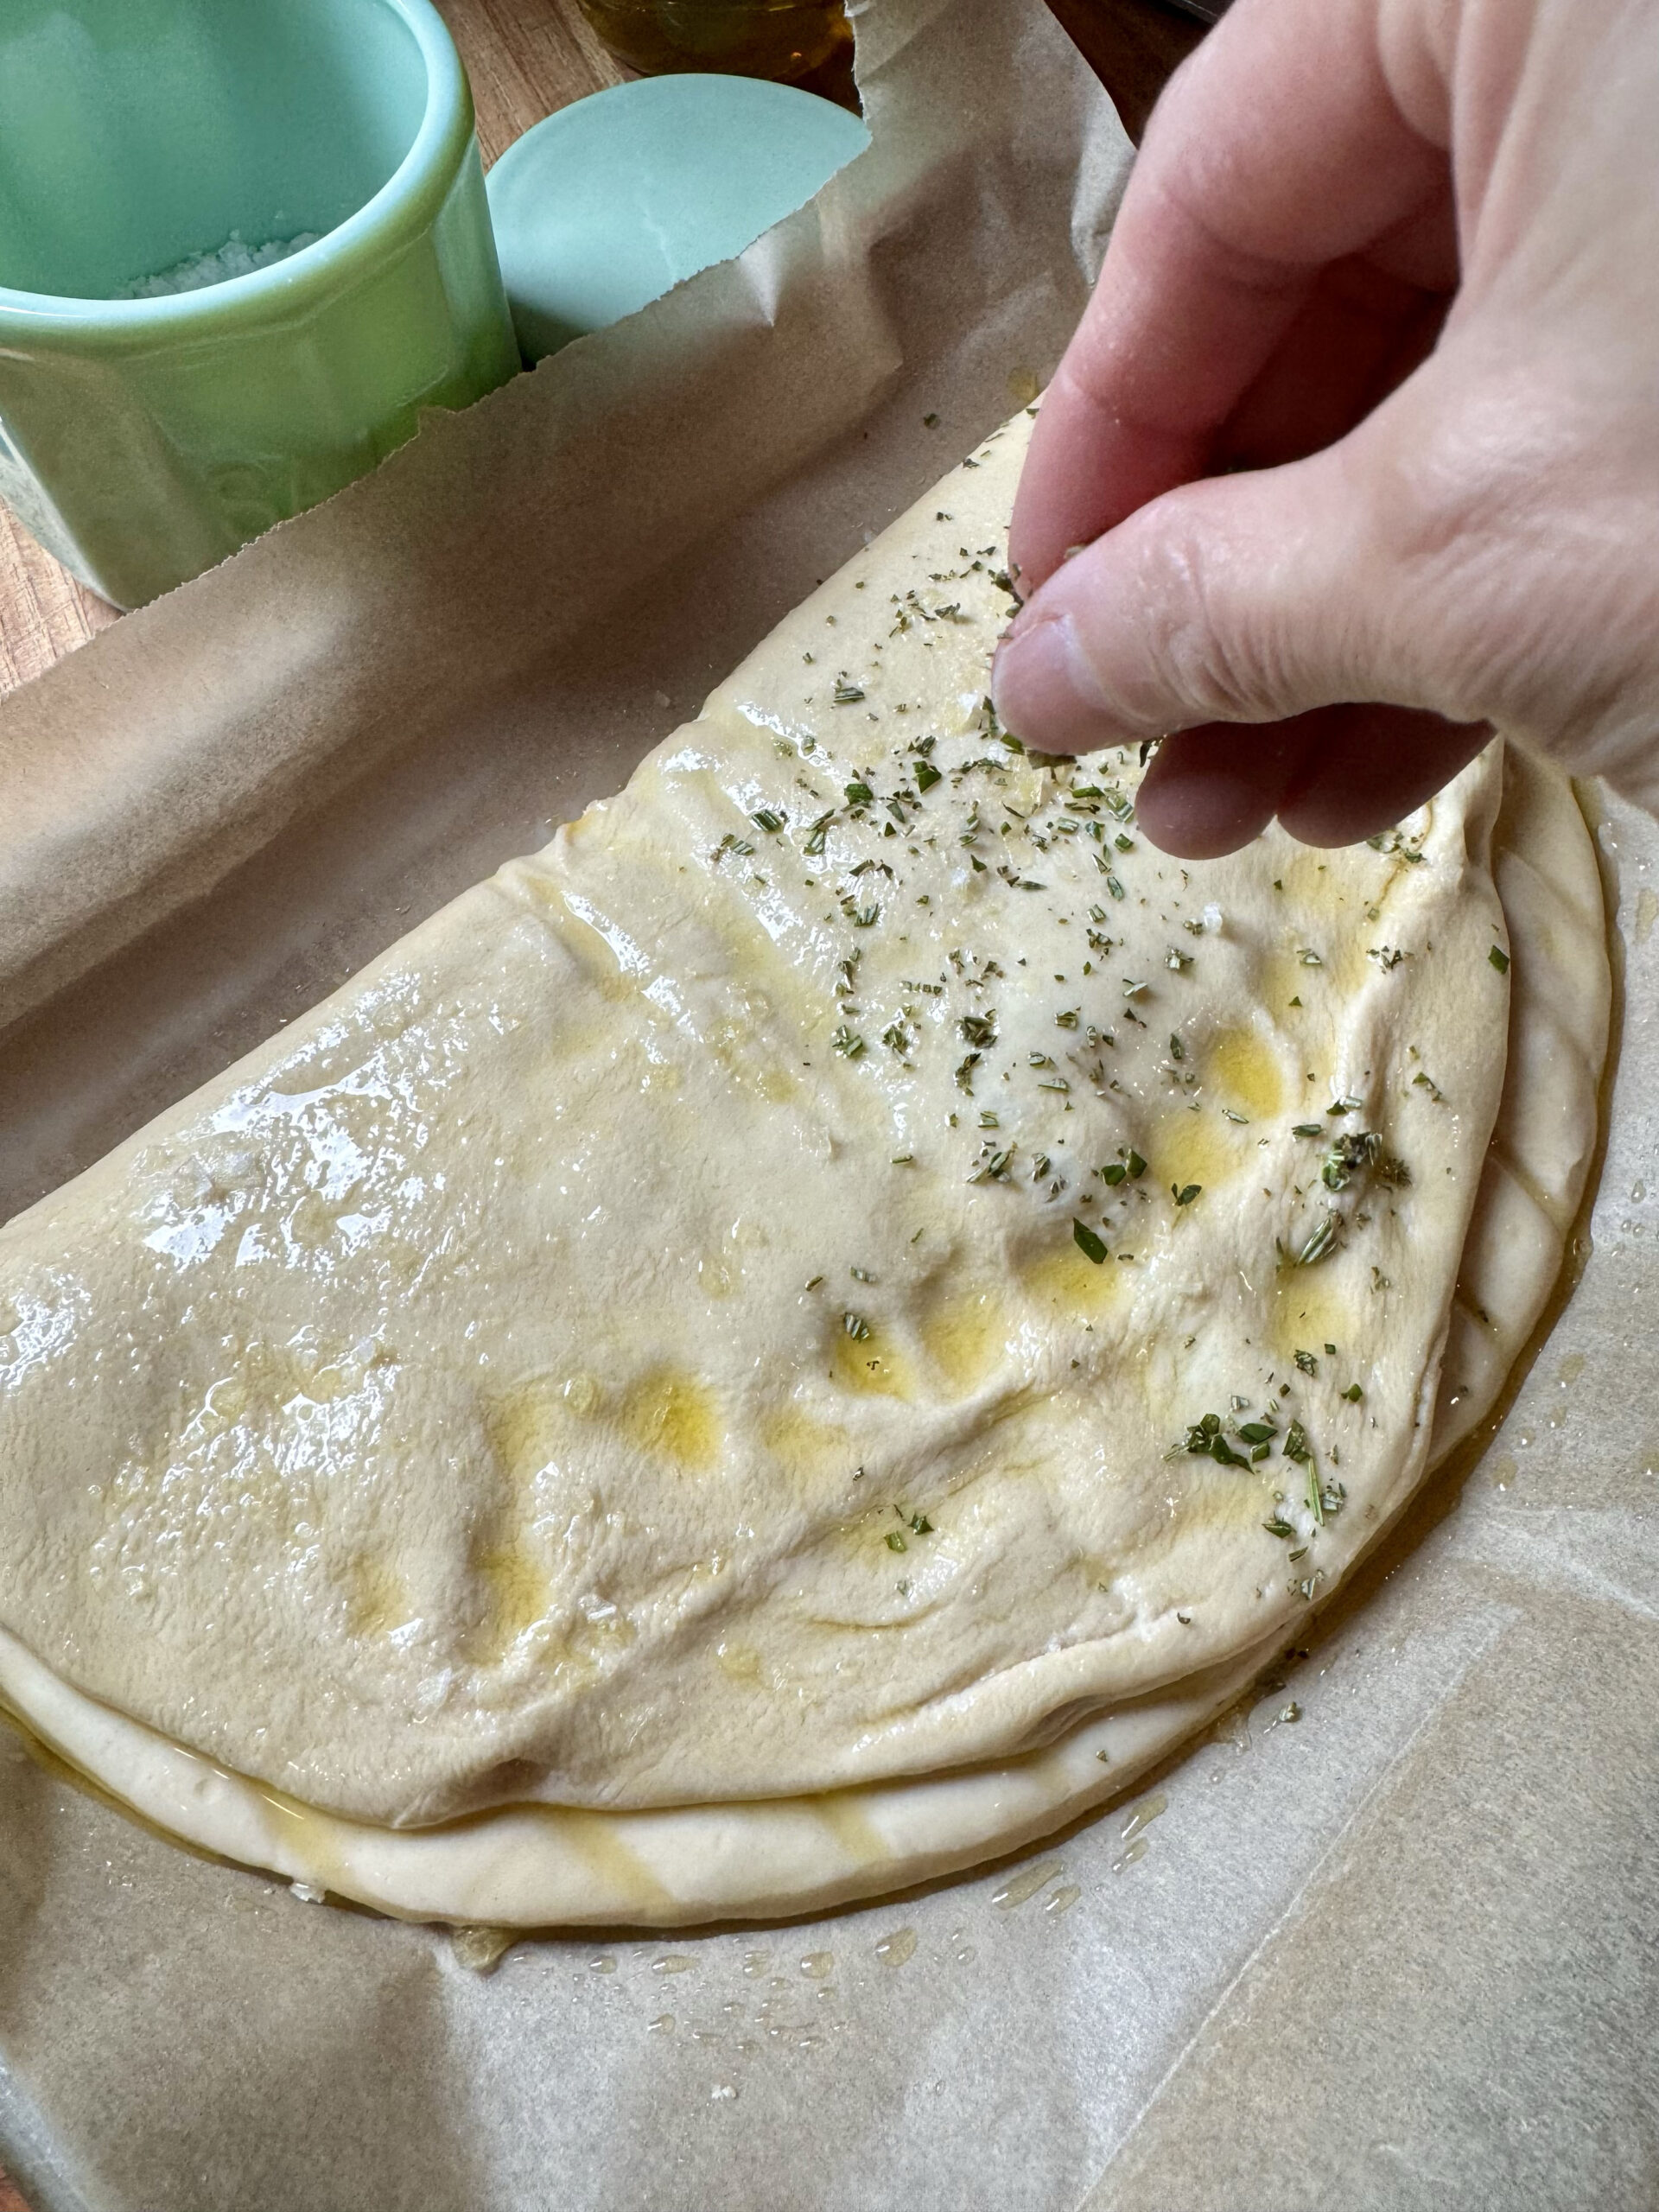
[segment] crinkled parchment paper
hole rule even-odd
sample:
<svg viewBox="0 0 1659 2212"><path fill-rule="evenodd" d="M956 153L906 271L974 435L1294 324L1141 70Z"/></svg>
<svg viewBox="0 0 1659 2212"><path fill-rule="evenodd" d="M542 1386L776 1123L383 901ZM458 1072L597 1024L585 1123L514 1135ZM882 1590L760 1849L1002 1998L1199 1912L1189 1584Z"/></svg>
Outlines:
<svg viewBox="0 0 1659 2212"><path fill-rule="evenodd" d="M857 2212L902 2204L925 2212L1296 2212L1303 2206L1649 2212L1659 2199L1659 1404L1649 1341L1659 1274L1659 831L1621 811L1601 825L1629 971L1606 1163L1573 1289L1484 1452L1446 1475L1263 1694L1132 1800L1011 1867L824 1922L685 1939L530 1940L480 1974L493 1947L299 1899L263 1877L192 1859L41 1768L0 1727L0 2151L46 2212ZM111 632L0 708L0 1213L23 1205L348 972L412 920L623 775L773 620L1050 372L1102 250L1126 153L1111 113L1035 0L873 0L860 26L874 151L749 254L429 433L371 480Z"/></svg>

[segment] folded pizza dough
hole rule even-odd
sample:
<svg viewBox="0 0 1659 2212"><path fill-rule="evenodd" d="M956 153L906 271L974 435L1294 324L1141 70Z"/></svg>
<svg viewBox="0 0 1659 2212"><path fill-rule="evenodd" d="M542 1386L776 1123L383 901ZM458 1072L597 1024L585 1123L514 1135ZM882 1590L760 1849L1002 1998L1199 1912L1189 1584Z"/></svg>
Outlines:
<svg viewBox="0 0 1659 2212"><path fill-rule="evenodd" d="M607 801L413 932L341 992L0 1233L0 1694L87 1773L192 1840L403 1911L472 1919L680 1921L867 1894L1009 1847L1110 1792L1240 1689L1497 1395L1549 1292L1593 1151L1609 994L1599 879L1581 817L1556 778L1495 746L1399 832L1338 853L1301 849L1275 830L1232 859L1182 868L1140 836L1133 754L1040 760L1001 734L986 702L1022 416L804 606Z"/></svg>

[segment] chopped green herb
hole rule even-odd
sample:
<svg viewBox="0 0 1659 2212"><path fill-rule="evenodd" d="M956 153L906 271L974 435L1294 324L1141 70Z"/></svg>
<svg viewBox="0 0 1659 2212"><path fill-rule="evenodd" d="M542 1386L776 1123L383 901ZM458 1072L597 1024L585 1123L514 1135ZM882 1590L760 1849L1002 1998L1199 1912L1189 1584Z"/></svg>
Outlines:
<svg viewBox="0 0 1659 2212"><path fill-rule="evenodd" d="M1307 1375L1313 1376L1318 1373L1317 1359L1311 1351L1298 1348L1294 1353L1294 1363L1300 1370Z"/></svg>
<svg viewBox="0 0 1659 2212"><path fill-rule="evenodd" d="M1288 1427L1281 1447L1286 1456L1296 1463L1306 1465L1311 1462L1312 1454L1303 1427L1300 1421L1293 1420Z"/></svg>
<svg viewBox="0 0 1659 2212"><path fill-rule="evenodd" d="M1176 1207L1181 1208L1190 1205L1202 1192L1202 1186L1197 1184L1190 1184L1181 1187L1172 1184L1171 1188Z"/></svg>
<svg viewBox="0 0 1659 2212"><path fill-rule="evenodd" d="M1237 1433L1243 1440L1254 1446L1269 1443L1277 1434L1276 1427L1268 1422L1252 1421L1240 1425Z"/></svg>
<svg viewBox="0 0 1659 2212"><path fill-rule="evenodd" d="M867 804L873 803L874 795L870 785L861 779L855 779L845 785L845 798L850 805Z"/></svg>
<svg viewBox="0 0 1659 2212"><path fill-rule="evenodd" d="M1127 1166L1122 1162L1113 1162L1097 1168L1096 1173L1109 1185L1116 1186L1125 1179L1128 1173Z"/></svg>
<svg viewBox="0 0 1659 2212"><path fill-rule="evenodd" d="M1230 1447L1223 1433L1220 1415L1208 1413L1187 1429L1184 1440L1184 1450L1196 1456L1206 1456L1224 1465L1246 1467L1249 1463Z"/></svg>
<svg viewBox="0 0 1659 2212"><path fill-rule="evenodd" d="M835 704L844 705L862 701L866 696L864 689L850 681L844 674L837 677L833 689L832 698Z"/></svg>
<svg viewBox="0 0 1659 2212"><path fill-rule="evenodd" d="M785 825L786 817L768 809L753 810L751 817L762 830L768 834L778 834Z"/></svg>
<svg viewBox="0 0 1659 2212"><path fill-rule="evenodd" d="M1012 1146L995 1153L969 1177L968 1181L975 1184L991 1181L1009 1179L1009 1172L1015 1147Z"/></svg>
<svg viewBox="0 0 1659 2212"><path fill-rule="evenodd" d="M887 1533L885 1540L888 1548L896 1553L903 1553L908 1549L905 1536L899 1532L895 1530Z"/></svg>
<svg viewBox="0 0 1659 2212"><path fill-rule="evenodd" d="M1294 1264L1300 1266L1313 1265L1328 1256L1336 1245L1339 1225L1339 1217L1335 1212L1327 1212L1319 1225L1307 1239L1296 1256Z"/></svg>
<svg viewBox="0 0 1659 2212"><path fill-rule="evenodd" d="M1322 1164L1321 1177L1326 1187L1335 1192L1345 1188L1354 1175L1371 1168L1382 1153L1382 1139L1376 1132L1343 1132Z"/></svg>
<svg viewBox="0 0 1659 2212"><path fill-rule="evenodd" d="M915 779L918 791L925 792L943 779L942 772L924 760L917 766Z"/></svg>
<svg viewBox="0 0 1659 2212"><path fill-rule="evenodd" d="M1096 1232L1082 1221L1074 1217L1073 1225L1073 1236L1076 1245L1092 1263L1098 1265L1103 1263L1109 1256L1106 1245Z"/></svg>
<svg viewBox="0 0 1659 2212"><path fill-rule="evenodd" d="M1488 956L1491 965L1500 974L1507 973L1510 965L1510 956L1495 944L1490 948Z"/></svg>
<svg viewBox="0 0 1659 2212"><path fill-rule="evenodd" d="M842 1328L847 1337L855 1342L868 1341L873 1333L867 1320L855 1312L848 1311L842 1314Z"/></svg>
<svg viewBox="0 0 1659 2212"><path fill-rule="evenodd" d="M1294 1125L1292 1134L1300 1138L1322 1138L1325 1134L1322 1122L1309 1122Z"/></svg>
<svg viewBox="0 0 1659 2212"><path fill-rule="evenodd" d="M867 1049L865 1039L843 1023L836 1028L831 1041L834 1051L850 1059L857 1058Z"/></svg>
<svg viewBox="0 0 1659 2212"><path fill-rule="evenodd" d="M1351 1384L1339 1395L1349 1402L1357 1404L1363 1401L1364 1395L1362 1386L1356 1382Z"/></svg>

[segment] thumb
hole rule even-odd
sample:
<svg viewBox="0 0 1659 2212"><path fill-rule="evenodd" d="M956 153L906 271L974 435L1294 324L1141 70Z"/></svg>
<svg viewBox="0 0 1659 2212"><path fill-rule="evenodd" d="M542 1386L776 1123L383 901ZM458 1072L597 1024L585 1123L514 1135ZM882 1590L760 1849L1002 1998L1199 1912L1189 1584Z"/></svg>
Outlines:
<svg viewBox="0 0 1659 2212"><path fill-rule="evenodd" d="M1402 704L1432 705L1402 688L1397 624L1388 618L1399 573L1376 544L1365 486L1356 480L1352 453L1340 445L1288 466L1190 483L1156 498L1065 563L1027 603L999 650L994 674L995 702L1004 724L1035 748L1065 754L1214 723L1272 723L1334 702L1391 698Z"/></svg>

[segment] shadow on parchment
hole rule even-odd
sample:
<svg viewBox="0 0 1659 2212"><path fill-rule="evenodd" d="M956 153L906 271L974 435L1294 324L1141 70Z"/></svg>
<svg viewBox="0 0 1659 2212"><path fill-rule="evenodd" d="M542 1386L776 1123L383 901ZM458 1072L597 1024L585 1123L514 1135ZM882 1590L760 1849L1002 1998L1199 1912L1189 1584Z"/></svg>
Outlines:
<svg viewBox="0 0 1659 2212"><path fill-rule="evenodd" d="M54 2142L59 2163L44 2168L26 2141L0 2145L35 2212L71 2204L205 2212L479 2212L490 2195L467 2145L467 2126L447 2061L442 1991L429 1940L391 1923L319 1911L303 1944L294 1942L295 1903L274 1885L186 1854L40 1767L10 1728L0 1723L0 2061Z"/></svg>

